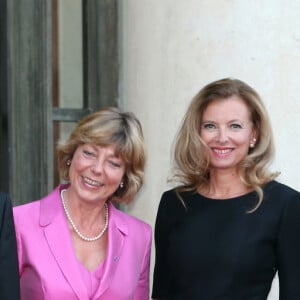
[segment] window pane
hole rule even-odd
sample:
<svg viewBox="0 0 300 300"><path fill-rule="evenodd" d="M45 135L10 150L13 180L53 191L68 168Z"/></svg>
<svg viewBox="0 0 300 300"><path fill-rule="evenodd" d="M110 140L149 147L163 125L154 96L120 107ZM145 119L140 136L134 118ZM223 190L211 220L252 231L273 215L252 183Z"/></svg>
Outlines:
<svg viewBox="0 0 300 300"><path fill-rule="evenodd" d="M58 16L58 80L59 90L58 94L59 100L59 107L64 108L83 108L83 99L82 60L82 5L81 0L58 0L57 4Z"/></svg>

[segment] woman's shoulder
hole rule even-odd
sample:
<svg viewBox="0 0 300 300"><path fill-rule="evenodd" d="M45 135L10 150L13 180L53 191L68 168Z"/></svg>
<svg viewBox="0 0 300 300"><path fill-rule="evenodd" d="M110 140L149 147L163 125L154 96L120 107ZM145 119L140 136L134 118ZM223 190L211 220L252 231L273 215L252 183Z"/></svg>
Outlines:
<svg viewBox="0 0 300 300"><path fill-rule="evenodd" d="M30 215L32 220L35 210L36 212L40 211L40 201L38 200L36 201L34 201L23 204L18 205L13 207L13 213L15 220L19 220L18 219L22 220L26 215L26 217L27 221L29 219L31 218L28 218Z"/></svg>
<svg viewBox="0 0 300 300"><path fill-rule="evenodd" d="M275 180L268 183L263 187L264 195L264 202L262 203L268 204L268 203L273 206L274 205L277 207L282 207L280 208L288 207L292 208L293 207L298 210L300 207L300 192L293 188L289 186L278 181L275 181Z"/></svg>
<svg viewBox="0 0 300 300"><path fill-rule="evenodd" d="M26 203L18 205L13 208L14 209L14 213L18 213L22 214L27 213L32 213L37 210L43 212L47 213L47 214L56 210L59 205L60 207L60 193L61 189L65 187L67 185L62 184L60 185L59 185L48 194L40 198L41 199L32 200Z"/></svg>
<svg viewBox="0 0 300 300"><path fill-rule="evenodd" d="M300 192L293 188L287 185L275 180L273 180L266 184L263 188L264 191L267 195L270 194L278 198L280 197L291 198L299 198L300 196Z"/></svg>
<svg viewBox="0 0 300 300"><path fill-rule="evenodd" d="M40 200L34 200L26 203L15 205L13 209L16 211L28 210L32 210L31 209L40 205Z"/></svg>
<svg viewBox="0 0 300 300"><path fill-rule="evenodd" d="M114 206L114 204L110 203L110 207L111 217L117 224L118 225L127 227L130 231L130 228L139 229L143 230L143 231L151 233L152 229L150 225L146 222L137 217L130 214L119 209Z"/></svg>
<svg viewBox="0 0 300 300"><path fill-rule="evenodd" d="M183 188L179 187L174 187L174 188L167 190L163 192L161 197L160 206L170 206L175 208L176 207L180 209L186 205L189 201L195 199L195 197L199 197L199 194L193 190L189 191L187 190L183 190Z"/></svg>

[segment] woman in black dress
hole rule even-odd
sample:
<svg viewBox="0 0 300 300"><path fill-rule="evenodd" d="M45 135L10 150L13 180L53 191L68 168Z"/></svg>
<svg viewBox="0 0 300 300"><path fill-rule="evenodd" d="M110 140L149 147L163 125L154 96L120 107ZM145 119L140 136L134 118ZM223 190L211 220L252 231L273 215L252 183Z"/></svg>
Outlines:
<svg viewBox="0 0 300 300"><path fill-rule="evenodd" d="M280 300L300 300L300 193L274 179L279 175L268 170L268 166L273 157L274 147L271 126L266 110L257 92L245 83L239 80L227 78L210 83L197 94L189 106L178 133L175 145L175 177L179 183L177 187L164 193L161 199L157 215L155 230L156 256L154 274L152 298L162 300L266 300L268 296L274 276L278 272L280 288Z"/></svg>

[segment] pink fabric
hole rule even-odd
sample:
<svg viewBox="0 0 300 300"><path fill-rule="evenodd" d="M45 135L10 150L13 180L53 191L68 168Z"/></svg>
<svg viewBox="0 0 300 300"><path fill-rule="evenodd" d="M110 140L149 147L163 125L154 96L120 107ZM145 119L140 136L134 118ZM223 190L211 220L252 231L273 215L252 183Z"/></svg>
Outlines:
<svg viewBox="0 0 300 300"><path fill-rule="evenodd" d="M82 280L83 280L87 290L90 298L92 299L96 292L101 281L103 274L104 261L93 271L89 271L79 260L78 262L78 267L82 276Z"/></svg>
<svg viewBox="0 0 300 300"><path fill-rule="evenodd" d="M108 250L100 283L95 290L95 294L91 297L82 278L78 262L73 254L73 248L70 234L68 230L60 198L60 190L66 186L61 185L43 199L23 205L14 208L14 215L17 239L22 300L117 300L149 300L149 274L151 243L151 227L147 224L114 208L111 203L109 206Z"/></svg>

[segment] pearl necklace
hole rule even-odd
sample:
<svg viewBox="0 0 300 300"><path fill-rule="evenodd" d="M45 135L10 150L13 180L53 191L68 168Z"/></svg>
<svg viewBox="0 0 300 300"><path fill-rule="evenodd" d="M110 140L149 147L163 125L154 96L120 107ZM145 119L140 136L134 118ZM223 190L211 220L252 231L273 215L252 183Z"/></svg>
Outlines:
<svg viewBox="0 0 300 300"><path fill-rule="evenodd" d="M63 195L63 194L66 190L64 189L62 190L61 191L61 198L65 214L72 227L79 237L84 240L89 242L94 241L95 241L101 238L107 229L108 227L108 207L107 203L104 203L105 211L105 224L103 228L99 234L97 236L93 237L87 237L82 234L76 226L74 222L71 217L66 205Z"/></svg>

